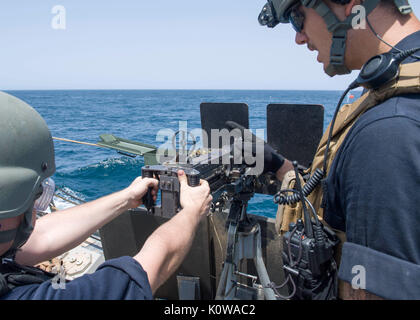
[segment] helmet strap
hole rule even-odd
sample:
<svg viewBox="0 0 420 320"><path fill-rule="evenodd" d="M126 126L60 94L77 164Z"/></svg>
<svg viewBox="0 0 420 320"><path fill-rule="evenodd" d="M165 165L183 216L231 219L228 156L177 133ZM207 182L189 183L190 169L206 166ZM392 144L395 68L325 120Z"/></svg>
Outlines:
<svg viewBox="0 0 420 320"><path fill-rule="evenodd" d="M394 0L395 4L400 12L400 13L404 15L409 14L413 12L412 8L408 1L409 0Z"/></svg>
<svg viewBox="0 0 420 320"><path fill-rule="evenodd" d="M6 231L0 232L0 243L9 242L13 240L14 241L10 249L6 253L1 256L1 258L8 258L14 260L15 256L17 252L26 242L29 238L33 230L32 219L32 215L33 205L24 214L23 220L17 228L13 230ZM2 241L6 239L8 241Z"/></svg>
<svg viewBox="0 0 420 320"><path fill-rule="evenodd" d="M321 0L300 0L305 7L314 9L324 20L328 29L332 34L332 43L330 53L330 63L325 70L327 74L332 77L339 74L348 74L352 71L345 66L345 59L347 35L348 30L352 27L352 23L357 14L358 13L353 13L345 21L340 21L331 9ZM364 1L363 5L366 10L366 15L369 15L376 7L379 4L380 0L370 0L368 1Z"/></svg>
<svg viewBox="0 0 420 320"><path fill-rule="evenodd" d="M16 235L18 229L17 228L15 229L5 231L1 231L0 234L0 244L5 243L7 243L15 239Z"/></svg>

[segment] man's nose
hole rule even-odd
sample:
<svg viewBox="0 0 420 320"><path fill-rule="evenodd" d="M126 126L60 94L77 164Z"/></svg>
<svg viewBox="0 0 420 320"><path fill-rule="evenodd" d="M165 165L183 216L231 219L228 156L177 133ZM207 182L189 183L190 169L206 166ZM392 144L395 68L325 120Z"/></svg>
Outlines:
<svg viewBox="0 0 420 320"><path fill-rule="evenodd" d="M306 35L302 32L296 32L295 42L299 45L303 45L307 43L308 41L308 39Z"/></svg>

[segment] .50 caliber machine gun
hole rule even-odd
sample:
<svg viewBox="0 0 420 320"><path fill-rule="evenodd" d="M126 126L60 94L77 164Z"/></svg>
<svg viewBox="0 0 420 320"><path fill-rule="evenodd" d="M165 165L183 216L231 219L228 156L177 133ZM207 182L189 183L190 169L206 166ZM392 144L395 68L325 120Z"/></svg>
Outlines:
<svg viewBox="0 0 420 320"><path fill-rule="evenodd" d="M210 217L203 224L187 257L176 274L158 291L157 296L164 299L202 299L274 299L278 297L271 284L268 274L278 283L284 280L283 264L281 257L281 245L275 233L274 219L248 215L248 204L255 194L265 194L274 196L280 189L280 183L274 180L272 175L259 175L249 174L252 168L247 164L236 161L232 153L233 138L215 148L210 142L195 154L190 156L186 163L160 161L156 155L157 147L142 143L134 142L108 135L104 135L100 144L123 152L143 156L145 164L142 169L142 176L158 178L161 197L156 205L150 195L143 200L149 214L143 208L139 208L120 217L101 230L105 254L109 258L130 254L136 251L159 224L163 223L173 216L181 209L179 198L180 187L177 172L181 169L185 172L190 186L199 185L200 179L208 181L213 199ZM323 107L316 105L273 105L267 106L267 142L277 151L289 159L297 159L301 165L308 166L313 156L322 133ZM201 117L201 127L210 138L212 129L221 130L226 127L226 121L234 121L245 128L249 128L248 105L240 103L204 103L200 105ZM182 132L179 137L190 137L189 132ZM124 242L119 236L124 231ZM273 204L273 212L277 208Z"/></svg>
<svg viewBox="0 0 420 320"><path fill-rule="evenodd" d="M261 182L256 175L252 174L252 168L244 162L237 163L233 154L234 148L242 148L243 144L242 138L238 138L232 145L227 145L220 149L213 150L209 153L191 159L189 164L181 165L175 163L164 165L146 166L142 167L142 177L147 178L155 178L159 180L159 188L161 192L161 204L160 211L163 216L169 218L174 215L181 209L180 202L180 185L177 175L178 170L183 170L187 176L188 184L192 187L198 186L202 178L209 183L211 193L213 197L212 208L213 212L216 208L229 210L227 222L228 230L227 251L215 299L240 299L242 290L238 277L243 276L254 279L255 287L250 290L254 291L253 298L276 299L273 289L269 288L270 280L262 256L260 227L257 221L248 217L247 212L248 203L254 195ZM240 262L245 259L253 260L259 277L242 273L239 269ZM150 189L143 201L148 211L154 213L155 206ZM261 283L260 287L255 283L258 278ZM245 127L237 126L244 132Z"/></svg>

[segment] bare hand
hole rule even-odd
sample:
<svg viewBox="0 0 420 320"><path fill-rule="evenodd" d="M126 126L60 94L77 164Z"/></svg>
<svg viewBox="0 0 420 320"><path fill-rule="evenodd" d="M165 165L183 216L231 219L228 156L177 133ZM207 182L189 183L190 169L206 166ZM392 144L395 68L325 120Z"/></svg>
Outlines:
<svg viewBox="0 0 420 320"><path fill-rule="evenodd" d="M204 180L200 180L200 185L196 187L190 187L188 184L187 178L183 170L178 171L178 176L180 183L180 203L183 209L188 209L192 211L198 215L200 219L206 215L209 211L211 202L213 198L210 194L210 188L208 182Z"/></svg>
<svg viewBox="0 0 420 320"><path fill-rule="evenodd" d="M153 188L152 191L153 200L156 201L158 190L158 180L150 178L146 178L138 177L132 183L126 190L128 195L128 204L130 208L136 208L144 203L142 201L143 196L147 193L149 187Z"/></svg>

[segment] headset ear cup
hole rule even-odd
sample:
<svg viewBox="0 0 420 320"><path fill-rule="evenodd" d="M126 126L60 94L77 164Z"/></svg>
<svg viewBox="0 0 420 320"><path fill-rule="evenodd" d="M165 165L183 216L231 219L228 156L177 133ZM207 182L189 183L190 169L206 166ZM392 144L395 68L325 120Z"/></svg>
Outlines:
<svg viewBox="0 0 420 320"><path fill-rule="evenodd" d="M420 50L420 47L418 47L403 51L396 48L393 49L400 53L394 53L390 52L380 55L372 57L363 67L356 81L356 83L368 89L378 89L382 86L398 78L400 70L400 66L404 60L412 56L419 61L420 57L413 55Z"/></svg>
<svg viewBox="0 0 420 320"><path fill-rule="evenodd" d="M392 53L387 53L372 57L363 67L357 79L358 84L368 89L377 89L389 82L397 78L399 73L399 63Z"/></svg>

